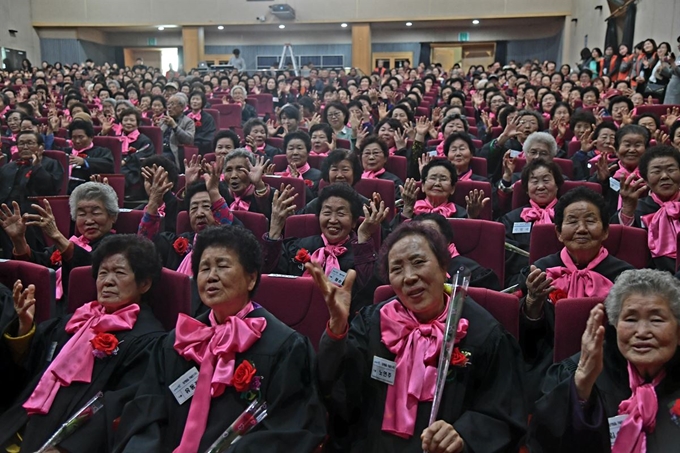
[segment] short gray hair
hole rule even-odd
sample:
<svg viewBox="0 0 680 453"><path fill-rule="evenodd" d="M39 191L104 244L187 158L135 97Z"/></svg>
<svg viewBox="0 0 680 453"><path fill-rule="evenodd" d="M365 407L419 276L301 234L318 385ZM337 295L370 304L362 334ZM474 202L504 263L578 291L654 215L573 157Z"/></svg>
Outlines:
<svg viewBox="0 0 680 453"><path fill-rule="evenodd" d="M103 183L91 182L86 182L75 189L69 198L69 205L71 217L75 222L78 203L82 201L91 201L93 200L102 202L108 214L116 218L119 213L118 198L116 193L112 187Z"/></svg>
<svg viewBox="0 0 680 453"><path fill-rule="evenodd" d="M673 314L680 324L680 282L673 277L670 273L663 271L648 269L640 269L638 270L628 270L619 275L604 302L608 318L610 324L615 326L619 318L625 300L632 295L636 294L645 296L650 295L657 295L667 301Z"/></svg>
<svg viewBox="0 0 680 453"><path fill-rule="evenodd" d="M252 164L250 165L255 165L256 161L255 156L251 151L246 148L238 148L229 152L225 158L224 163L226 169L227 163L231 160L235 158L245 158Z"/></svg>
<svg viewBox="0 0 680 453"><path fill-rule="evenodd" d="M178 94L173 94L169 99L175 98L182 106L186 106L188 102L187 96L183 94L185 93L176 93Z"/></svg>
<svg viewBox="0 0 680 453"><path fill-rule="evenodd" d="M231 94L232 93L236 90L241 90L244 96L248 95L246 90L243 86L239 85L235 85L231 90Z"/></svg>
<svg viewBox="0 0 680 453"><path fill-rule="evenodd" d="M115 108L117 103L117 102L115 99L111 98L107 98L101 101L103 106L105 104L111 104L111 106Z"/></svg>
<svg viewBox="0 0 680 453"><path fill-rule="evenodd" d="M534 132L528 136L525 142L522 150L526 153L530 150L535 143L542 143L547 145L552 157L555 157L557 153L557 145L556 141L552 135L546 132Z"/></svg>
<svg viewBox="0 0 680 453"><path fill-rule="evenodd" d="M123 99L116 101L116 107L117 107L122 104L126 106L126 108L130 109L134 109L135 108L133 104L130 101Z"/></svg>

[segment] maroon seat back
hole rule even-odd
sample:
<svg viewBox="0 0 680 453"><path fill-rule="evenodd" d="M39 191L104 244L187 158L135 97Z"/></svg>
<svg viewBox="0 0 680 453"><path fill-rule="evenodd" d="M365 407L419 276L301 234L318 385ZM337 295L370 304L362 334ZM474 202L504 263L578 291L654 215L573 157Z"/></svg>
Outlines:
<svg viewBox="0 0 680 453"><path fill-rule="evenodd" d="M306 190L307 186L304 179L271 175L264 175L262 179L266 183L270 185L273 190L280 190L281 184L293 186L293 193L297 195L295 201L296 211L302 209L306 204Z"/></svg>
<svg viewBox="0 0 680 453"><path fill-rule="evenodd" d="M645 113L653 113L660 117L666 115L668 110L674 107L680 107L677 105L668 105L664 104L650 105L641 105L636 107L636 114L641 115Z"/></svg>
<svg viewBox="0 0 680 453"><path fill-rule="evenodd" d="M151 308L155 316L168 332L175 328L179 313L191 315L191 282L189 276L163 267L159 281L154 284L148 299ZM82 305L97 299L96 282L92 275L92 266L76 267L71 272L69 277L68 312L72 313Z"/></svg>
<svg viewBox="0 0 680 453"><path fill-rule="evenodd" d="M581 350L581 340L586 327L590 312L594 306L603 301L601 298L576 298L572 299L561 299L555 306L555 322L553 362L557 363L573 355Z"/></svg>
<svg viewBox="0 0 680 453"><path fill-rule="evenodd" d="M61 165L64 172L62 180L62 184L59 190L58 195L66 195L68 191L69 178L68 175L69 161L68 156L65 152L57 150L45 150L43 155L58 161Z"/></svg>
<svg viewBox="0 0 680 453"><path fill-rule="evenodd" d="M275 166L275 171L278 172L282 172L286 170L288 165L288 163L287 158L285 154L278 154L280 155L275 155L272 162Z"/></svg>
<svg viewBox="0 0 680 453"><path fill-rule="evenodd" d="M637 269L646 268L651 258L647 243L647 232L643 229L613 224L609 226L609 234L603 245L612 256L627 262ZM558 240L554 224L534 225L531 232L529 255L529 260L532 264L540 258L557 253L563 248L563 244Z"/></svg>
<svg viewBox="0 0 680 453"><path fill-rule="evenodd" d="M521 181L517 181L513 186L512 209L516 209L525 206L529 204L529 196L523 189ZM597 183L582 181L565 181L558 193L558 198L570 190L580 186L583 186L596 192L601 194L602 190L602 186Z"/></svg>
<svg viewBox="0 0 680 453"><path fill-rule="evenodd" d="M35 298L36 302L34 319L36 324L38 324L49 319L56 310L55 301L55 284L56 278L54 270L48 268L34 263L16 260L0 260L0 282L12 291L14 283L20 279L24 288L31 284L35 284Z"/></svg>
<svg viewBox="0 0 680 453"><path fill-rule="evenodd" d="M316 155L309 155L308 158L308 162L312 168L315 168L320 170L323 162L325 160L326 156Z"/></svg>
<svg viewBox="0 0 680 453"><path fill-rule="evenodd" d="M484 288L469 287L468 291L468 295L476 302L485 309L512 335L518 340L519 335L519 301L517 297L511 294L502 293ZM374 294L374 303L377 303L394 298L395 294L391 286L384 285L377 288Z"/></svg>
<svg viewBox="0 0 680 453"><path fill-rule="evenodd" d="M385 170L397 176L403 181L405 181L407 177L407 165L408 165L406 157L402 156L392 155L394 156L389 156L385 165Z"/></svg>
<svg viewBox="0 0 680 453"><path fill-rule="evenodd" d="M554 158L553 162L559 166L563 174L566 178L573 179L573 163L570 159ZM521 172L526 164L526 159L521 157L515 158L515 172Z"/></svg>
<svg viewBox="0 0 680 453"><path fill-rule="evenodd" d="M218 125L218 129L227 129L241 126L241 107L237 104L224 104L219 103L211 105L214 109L219 111L220 115L220 122Z"/></svg>
<svg viewBox="0 0 680 453"><path fill-rule="evenodd" d="M216 154L214 153L206 153L203 157L203 158L206 162L211 163L216 161Z"/></svg>
<svg viewBox="0 0 680 453"><path fill-rule="evenodd" d="M489 268L495 272L501 282L506 281L504 280L505 262L505 229L503 224L484 220L462 219L448 219L454 231L454 242L460 254L476 261L482 266Z"/></svg>
<svg viewBox="0 0 680 453"><path fill-rule="evenodd" d="M119 212L117 219L113 227L117 234L136 234L144 212L143 210L134 210L124 209Z"/></svg>
<svg viewBox="0 0 680 453"><path fill-rule="evenodd" d="M259 103L257 99L252 97L247 97L246 100L246 104L250 105L255 109L258 114L258 116L261 116L259 112Z"/></svg>
<svg viewBox="0 0 680 453"><path fill-rule="evenodd" d="M288 326L309 338L314 348L318 349L319 342L329 318L328 310L323 297L312 278L269 275L262 275L254 300L270 312L278 319Z"/></svg>
<svg viewBox="0 0 680 453"><path fill-rule="evenodd" d="M311 236L320 235L321 231L318 218L316 214L302 214L300 215L293 215L287 218L284 230L284 238L296 237L297 238L303 238ZM381 233L379 229L372 236L375 250L378 251L381 245ZM360 225L364 218L360 218L356 228Z"/></svg>
<svg viewBox="0 0 680 453"><path fill-rule="evenodd" d="M233 215L242 223L244 227L252 232L258 240L262 241L262 237L268 230L268 220L263 214L246 211L232 211ZM180 211L177 216L176 227L176 232L178 235L186 232L190 232L191 230L189 215L188 211Z"/></svg>
<svg viewBox="0 0 680 453"><path fill-rule="evenodd" d="M337 148L341 149L345 149L350 150L351 148L351 144L350 140L342 139L337 139L336 142Z"/></svg>
<svg viewBox="0 0 680 453"><path fill-rule="evenodd" d="M487 161L485 158L479 157L473 157L470 163L470 167L473 173L480 176L486 177L488 176Z"/></svg>
<svg viewBox="0 0 680 453"><path fill-rule="evenodd" d="M122 143L118 137L99 136L95 136L93 140L94 147L95 146L103 147L109 149L112 153L113 157L114 169L114 173L120 173L121 169L122 153Z"/></svg>
<svg viewBox="0 0 680 453"><path fill-rule="evenodd" d="M266 139L266 143L272 146L281 150L283 150L284 143L284 139L281 137L269 137Z"/></svg>
<svg viewBox="0 0 680 453"><path fill-rule="evenodd" d="M257 100L257 111L258 115L263 116L269 114L274 113L274 109L273 98L272 94L266 93L260 94L253 94L249 96Z"/></svg>
<svg viewBox="0 0 680 453"><path fill-rule="evenodd" d="M58 230L68 239L71 235L71 218L69 204L69 195L60 195L58 196L36 197L28 197L32 204L33 203L43 206L43 199L47 199L52 210ZM44 235L45 240L47 245L50 246L54 243L50 238Z"/></svg>
<svg viewBox="0 0 680 453"><path fill-rule="evenodd" d="M163 141L162 132L160 127L152 126L139 126L138 129L141 133L147 136L152 142L154 146L156 154L162 154L163 150Z"/></svg>
<svg viewBox="0 0 680 453"><path fill-rule="evenodd" d="M125 183L125 176L122 174L101 174L102 182L105 177L108 181L108 185L114 189L118 198L118 205L121 209L124 205Z"/></svg>
<svg viewBox="0 0 680 453"><path fill-rule="evenodd" d="M184 158L189 162L193 156L198 155L199 155L199 148L195 146L192 146L186 145L182 148L184 148Z"/></svg>
<svg viewBox="0 0 680 453"><path fill-rule="evenodd" d="M581 145L580 141L570 141L568 145L568 149L567 156L570 158L575 154L581 149Z"/></svg>
<svg viewBox="0 0 680 453"><path fill-rule="evenodd" d="M213 117L215 123L216 129L219 128L220 120L220 112L216 109L210 108L212 109L204 109L204 113L205 112Z"/></svg>

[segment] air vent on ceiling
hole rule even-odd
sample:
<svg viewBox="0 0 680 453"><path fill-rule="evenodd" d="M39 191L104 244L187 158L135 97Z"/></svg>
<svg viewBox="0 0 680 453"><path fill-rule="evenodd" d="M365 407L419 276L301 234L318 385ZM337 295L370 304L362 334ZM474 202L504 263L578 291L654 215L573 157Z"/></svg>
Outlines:
<svg viewBox="0 0 680 453"><path fill-rule="evenodd" d="M272 14L282 20L294 20L296 16L295 15L295 11L290 5L286 4L278 4L276 5L272 5L269 7Z"/></svg>

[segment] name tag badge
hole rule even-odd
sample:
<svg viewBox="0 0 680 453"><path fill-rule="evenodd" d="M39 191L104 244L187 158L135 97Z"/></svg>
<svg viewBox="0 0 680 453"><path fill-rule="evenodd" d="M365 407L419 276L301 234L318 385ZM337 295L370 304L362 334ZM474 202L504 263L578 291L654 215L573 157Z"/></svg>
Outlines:
<svg viewBox="0 0 680 453"><path fill-rule="evenodd" d="M348 274L344 272L339 269L335 268L333 269L332 269L328 277L331 283L335 284L339 286L342 286L344 282L347 275Z"/></svg>
<svg viewBox="0 0 680 453"><path fill-rule="evenodd" d="M394 385L395 378L396 374L396 363L376 356L374 356L372 370L371 374L371 378L385 383L389 385Z"/></svg>
<svg viewBox="0 0 680 453"><path fill-rule="evenodd" d="M510 150L510 157L512 158L516 158L520 156L522 152L523 151L514 150Z"/></svg>
<svg viewBox="0 0 680 453"><path fill-rule="evenodd" d="M181 405L192 397L196 389L196 385L199 374L199 372L195 366L181 376L168 387L180 406Z"/></svg>
<svg viewBox="0 0 680 453"><path fill-rule="evenodd" d="M514 222L513 225L512 233L515 234L523 234L530 233L532 228L532 223L530 222Z"/></svg>
<svg viewBox="0 0 680 453"><path fill-rule="evenodd" d="M627 419L628 415L624 413L624 415L615 416L615 417L608 418L610 437L610 441L611 445L613 445L617 437L622 424Z"/></svg>
<svg viewBox="0 0 680 453"><path fill-rule="evenodd" d="M619 193L621 185L619 181L612 177L610 177L609 180L609 185L612 190Z"/></svg>
<svg viewBox="0 0 680 453"><path fill-rule="evenodd" d="M278 103L279 102L279 98L277 97L272 97L272 101L275 103Z"/></svg>
<svg viewBox="0 0 680 453"><path fill-rule="evenodd" d="M428 152L428 155L431 157L437 157L438 154L436 150L432 150Z"/></svg>
<svg viewBox="0 0 680 453"><path fill-rule="evenodd" d="M51 362L54 356L54 354L58 345L56 341L54 342L52 342L48 350L47 357L47 362Z"/></svg>

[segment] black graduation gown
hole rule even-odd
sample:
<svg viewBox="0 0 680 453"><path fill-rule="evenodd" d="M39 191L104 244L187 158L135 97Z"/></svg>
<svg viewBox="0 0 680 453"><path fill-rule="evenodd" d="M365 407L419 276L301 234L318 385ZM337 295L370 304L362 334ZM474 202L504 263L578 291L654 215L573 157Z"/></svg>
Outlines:
<svg viewBox="0 0 680 453"><path fill-rule="evenodd" d="M382 174L378 176L378 179L392 181L394 184L395 196L395 200L401 199L401 192L399 187L404 185L404 182L397 176L387 171Z"/></svg>
<svg viewBox="0 0 680 453"><path fill-rule="evenodd" d="M653 200L651 196L647 196L639 200L635 212L633 226L634 227L647 229L647 226L643 224L642 217L646 215L656 213L661 207ZM675 274L676 270L675 268L676 260L669 257L662 256L651 259L650 267L660 270L663 270ZM617 210L610 220L610 223L619 224L619 219L618 212ZM676 241L674 237L672 241Z"/></svg>
<svg viewBox="0 0 680 453"><path fill-rule="evenodd" d="M451 259L448 269L450 275L455 275L456 271L462 267L464 267L471 272L470 286L490 289L496 291L500 291L502 288L498 277L493 270L484 267L472 259L460 255Z"/></svg>
<svg viewBox="0 0 680 453"><path fill-rule="evenodd" d="M22 376L11 372L14 367L9 353L5 348L0 348L0 374L3 378L3 384L10 388L21 389L26 383ZM16 314L14 307L13 300L12 289L0 283L0 326L7 326ZM10 405L14 397L13 393L2 390L0 393L0 414L2 414ZM6 383L8 381L12 382Z"/></svg>
<svg viewBox="0 0 680 453"><path fill-rule="evenodd" d="M619 403L631 396L627 370L627 363L616 346L616 330L611 326L607 326L604 354L604 368L597 380L585 409L581 409L574 382L574 375L580 357L579 353L550 368L542 385L542 397L536 404L536 410L532 418L527 444L533 453L567 453L578 452L607 453L611 452L608 419L617 415ZM680 396L680 352L666 366L667 375L656 388L658 406L655 431L646 435L647 453L664 453L677 451L680 438L680 428L670 419L669 408Z"/></svg>
<svg viewBox="0 0 680 453"><path fill-rule="evenodd" d="M326 418L314 377L315 361L313 349L308 339L286 326L263 308L256 308L246 317L265 317L267 325L260 339L246 352L235 355L235 368L247 359L254 364L258 375L263 376L261 393L268 406L268 414L264 421L241 439L229 452L311 452L323 439L326 433ZM187 371L199 365L182 357L174 350L175 332L173 331L156 344L150 364L134 400L126 406L116 436L115 452L171 452L181 442L192 399L179 406L168 387ZM198 451L204 452L250 404L232 387L227 386L223 394L211 400L210 414ZM207 313L197 319L209 325Z"/></svg>
<svg viewBox="0 0 680 453"><path fill-rule="evenodd" d="M543 315L538 321L531 321L524 314L524 300L522 298L520 312L520 332L519 341L527 368L526 380L527 384L527 394L530 405L539 398L539 385L547 370L553 364L553 357L555 326L555 314L554 305L549 302L545 302ZM620 274L627 270L635 269L630 264L609 254L601 263L592 270L602 275L613 283ZM556 267L565 267L559 252L537 260L534 265L544 271L549 268ZM525 267L522 272L520 278L521 286L526 294L526 281L530 267Z"/></svg>
<svg viewBox="0 0 680 453"><path fill-rule="evenodd" d="M194 142L194 146L198 147L200 155L204 155L215 151L211 148L213 139L216 131L216 126L214 118L203 110L199 111L201 116L200 121L201 125L195 128Z"/></svg>
<svg viewBox="0 0 680 453"><path fill-rule="evenodd" d="M129 154L125 157L125 164L121 168L121 172L125 177L125 194L135 200L145 199L146 195L143 184L143 180L141 176L141 169L143 160L156 154L156 152L152 141L145 135L140 133L138 137L134 142L130 143L130 148L135 148L136 152Z"/></svg>
<svg viewBox="0 0 680 453"><path fill-rule="evenodd" d="M452 367L443 395L438 418L452 424L466 444L466 452L514 451L526 428L527 414L523 398L520 353L515 339L484 309L469 298L465 302L462 316L470 321L467 335L457 346L462 350L470 353L468 367ZM321 339L318 353L320 386L331 414L331 440L339 452L421 452L420 435L428 425L431 402L419 402L413 437L406 439L381 431L388 385L371 378L372 360L377 356L394 362L396 355L388 351L381 341L380 310L386 302L364 308L352 322L347 336L342 340L333 340L325 332Z"/></svg>
<svg viewBox="0 0 680 453"><path fill-rule="evenodd" d="M525 221L520 216L523 209L530 206L526 206L513 210L501 217L498 221L504 224L505 230L505 241L508 243L528 252L530 244L531 233L513 233L513 224ZM516 253L506 250L505 257L505 287L509 287L513 285L521 283L520 271L529 265L529 259Z"/></svg>
<svg viewBox="0 0 680 453"><path fill-rule="evenodd" d="M110 174L114 173L113 153L107 148L96 146L92 148L84 152L87 156L87 165L72 168L71 173L71 178L69 184L69 194L79 185L90 180L90 176L97 174Z"/></svg>
<svg viewBox="0 0 680 453"><path fill-rule="evenodd" d="M17 201L20 205L23 212L27 211L30 204L26 199L27 197L38 196L51 196L59 194L64 174L64 170L59 162L48 157L44 156L39 164L35 166L21 166L14 162L10 162L0 168L0 204L4 203L11 207L11 201Z"/></svg>
<svg viewBox="0 0 680 453"><path fill-rule="evenodd" d="M38 450L60 426L100 390L104 392L104 408L88 423L59 445L68 452L108 452L112 446L114 420L120 416L124 405L133 398L146 369L152 349L148 346L165 332L147 304L141 304L137 320L130 331L111 332L119 341L119 352L104 359L95 359L91 384L74 382L69 386L60 388L48 414L28 416L26 411L22 406L32 393L50 363L49 351L57 343L53 357L57 356L65 344L72 336L63 330L71 315L49 320L38 326L30 348L30 353L21 365L15 365L14 373L23 376L29 384L23 389L3 389L19 395L11 408L0 417L0 446L4 445L23 427L21 451L31 452ZM4 332L17 332L18 320L16 317ZM2 349L7 347L2 340Z"/></svg>
<svg viewBox="0 0 680 453"><path fill-rule="evenodd" d="M268 220L271 216L271 210L274 192L278 188L272 187L267 197L257 197L254 193L251 195L244 198L244 200L250 203L248 211L251 212L264 214ZM235 201L227 184L223 181L219 183L219 189L220 193L224 198L228 207Z"/></svg>

